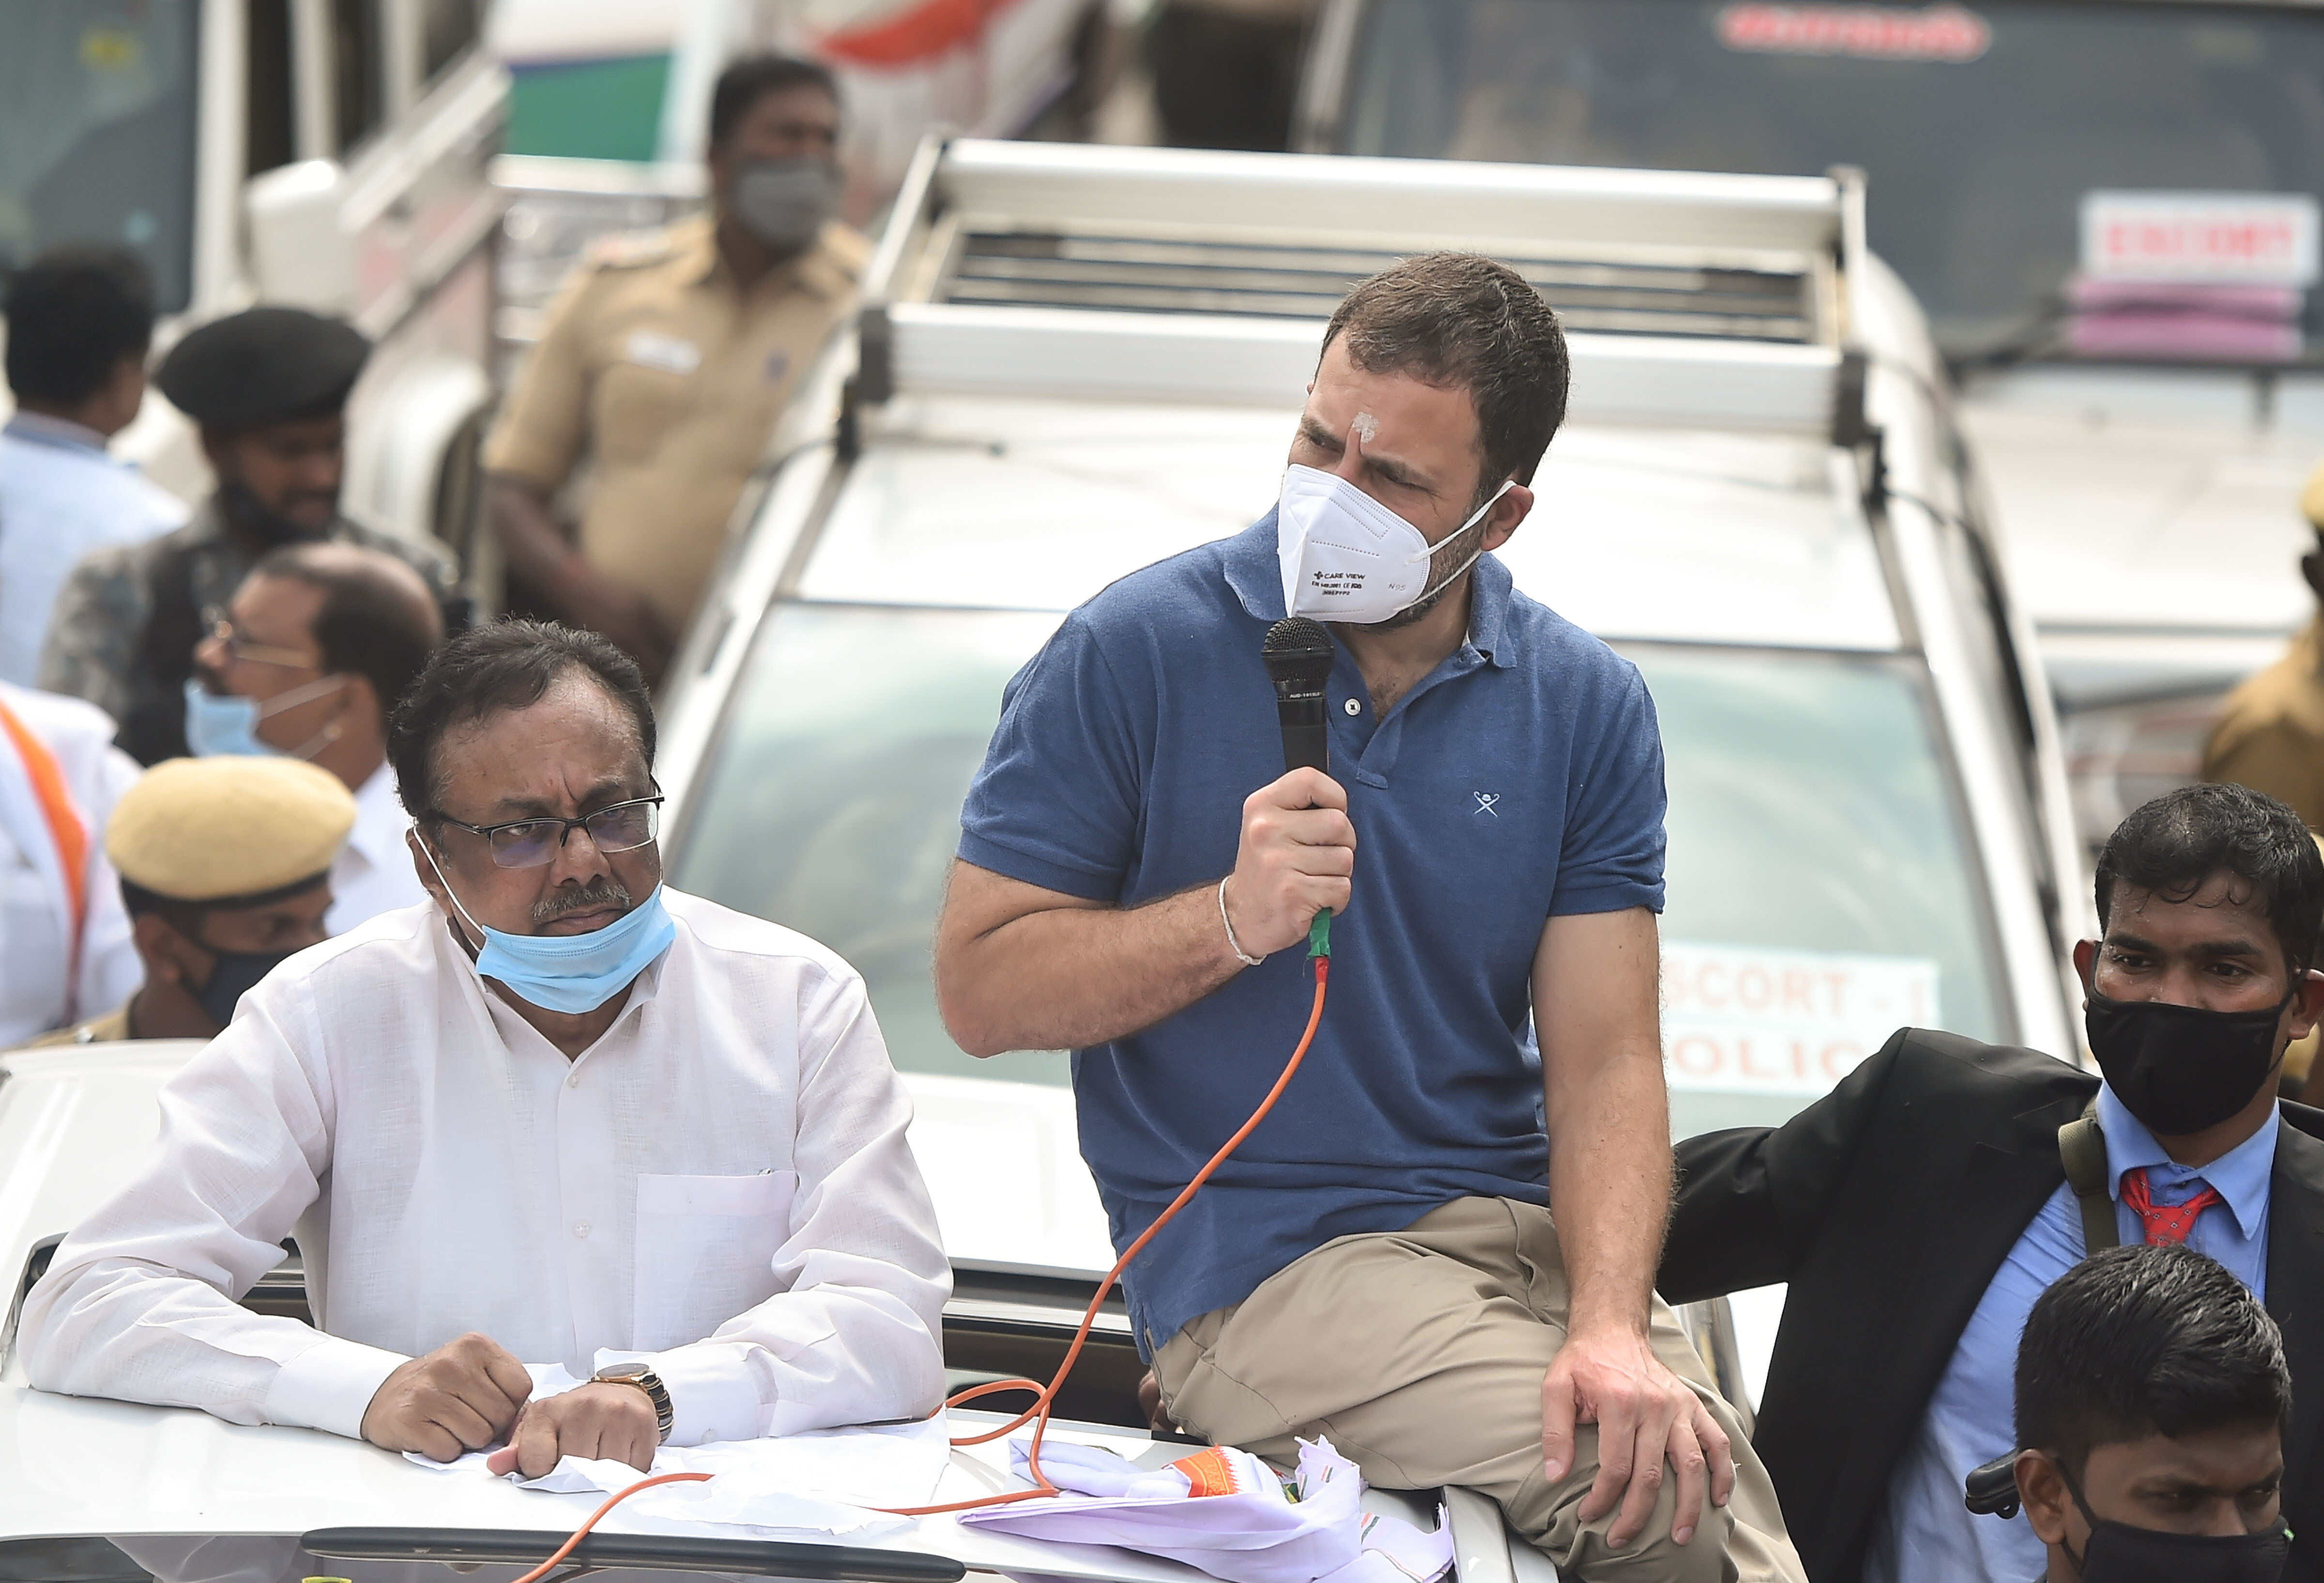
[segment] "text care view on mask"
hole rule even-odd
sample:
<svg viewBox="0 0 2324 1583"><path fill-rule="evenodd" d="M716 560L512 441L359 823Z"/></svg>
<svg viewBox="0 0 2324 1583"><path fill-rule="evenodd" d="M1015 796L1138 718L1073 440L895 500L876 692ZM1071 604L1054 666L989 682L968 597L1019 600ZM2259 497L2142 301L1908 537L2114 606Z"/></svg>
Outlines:
<svg viewBox="0 0 2324 1583"><path fill-rule="evenodd" d="M1479 523L1515 483L1508 480L1451 533L1433 546L1414 525L1339 474L1293 463L1285 473L1276 523L1286 614L1360 625L1384 622L1439 592L1472 566L1482 552L1482 543L1455 569L1433 584L1428 578L1434 552Z"/></svg>

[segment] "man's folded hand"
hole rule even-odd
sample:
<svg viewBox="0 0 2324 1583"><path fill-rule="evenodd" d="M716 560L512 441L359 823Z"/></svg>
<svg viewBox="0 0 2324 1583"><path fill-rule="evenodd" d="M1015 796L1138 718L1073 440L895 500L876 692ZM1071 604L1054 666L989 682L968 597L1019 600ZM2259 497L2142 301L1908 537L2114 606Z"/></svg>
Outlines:
<svg viewBox="0 0 2324 1583"><path fill-rule="evenodd" d="M364 1413L360 1431L364 1440L393 1451L414 1451L445 1462L506 1438L532 1391L530 1374L520 1361L487 1336L469 1332L431 1353L402 1364L382 1384Z"/></svg>
<svg viewBox="0 0 2324 1583"><path fill-rule="evenodd" d="M529 1479L552 1472L563 1456L620 1460L642 1472L650 1470L660 1438L653 1400L641 1388L619 1382L600 1382L546 1398L524 1408L506 1445L489 1458L487 1467L493 1474L519 1473Z"/></svg>

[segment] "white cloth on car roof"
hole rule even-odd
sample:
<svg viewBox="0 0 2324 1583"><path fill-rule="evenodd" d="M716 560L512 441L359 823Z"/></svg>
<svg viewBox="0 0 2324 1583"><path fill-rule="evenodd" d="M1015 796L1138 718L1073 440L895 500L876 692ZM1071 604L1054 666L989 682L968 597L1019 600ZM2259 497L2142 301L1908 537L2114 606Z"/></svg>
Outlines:
<svg viewBox="0 0 2324 1583"><path fill-rule="evenodd" d="M1454 1561L1449 1522L1425 1532L1399 1519L1366 1514L1360 1505L1365 1484L1358 1468L1322 1440L1301 1441L1296 1477L1291 1486L1259 1458L1231 1447L1210 1447L1160 1469L1148 1470L1110 1451L1055 1440L1041 1449L1041 1471L1065 1494L962 1513L960 1523L1034 1539L1113 1545L1183 1562L1231 1583L1427 1583L1450 1569ZM1011 1441L1012 1465L1020 1477L1030 1477L1026 1438Z"/></svg>
<svg viewBox="0 0 2324 1583"><path fill-rule="evenodd" d="M793 931L666 889L676 940L636 980L609 1031L570 1063L478 977L432 904L394 911L290 959L244 997L235 1020L163 1090L161 1140L134 1180L69 1236L24 1305L20 1343L32 1383L42 1389L200 1407L231 1422L292 1423L355 1436L372 1394L399 1364L474 1330L516 1354L586 1373L598 1347L653 1355L676 1413L669 1441L679 1445L927 1414L941 1396L940 1314L950 1284L929 1198L906 1142L909 1100L890 1064L861 978L835 954ZM319 1330L235 1305L296 1228Z"/></svg>

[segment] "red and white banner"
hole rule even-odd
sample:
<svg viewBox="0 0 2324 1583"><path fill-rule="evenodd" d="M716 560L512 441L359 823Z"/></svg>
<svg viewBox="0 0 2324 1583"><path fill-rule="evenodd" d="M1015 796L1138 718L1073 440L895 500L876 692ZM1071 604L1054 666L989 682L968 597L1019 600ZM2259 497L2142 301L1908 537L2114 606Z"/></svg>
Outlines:
<svg viewBox="0 0 2324 1583"><path fill-rule="evenodd" d="M2080 212L2082 272L2089 280L2302 287L2313 285L2319 276L2319 202L2309 194L2173 192L2101 190L2084 195Z"/></svg>
<svg viewBox="0 0 2324 1583"><path fill-rule="evenodd" d="M1718 36L1728 48L1742 51L1821 56L1843 56L1882 60L1960 63L1980 59L1992 45L1991 27L1981 15L1959 4L1941 4L1920 8L1860 5L1744 3L1727 5L1717 14Z"/></svg>
<svg viewBox="0 0 2324 1583"><path fill-rule="evenodd" d="M1663 946L1663 1037L1668 1081L1674 1089L1818 1096L1827 1091L1903 1026L1939 1024L1939 964L1929 959L1816 953L1665 941Z"/></svg>

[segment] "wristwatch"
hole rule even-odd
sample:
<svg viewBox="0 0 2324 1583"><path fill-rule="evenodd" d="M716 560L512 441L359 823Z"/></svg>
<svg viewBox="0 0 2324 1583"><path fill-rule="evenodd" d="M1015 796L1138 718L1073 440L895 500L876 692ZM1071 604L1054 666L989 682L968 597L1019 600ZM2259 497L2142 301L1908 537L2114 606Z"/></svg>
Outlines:
<svg viewBox="0 0 2324 1583"><path fill-rule="evenodd" d="M658 1432L658 1443L666 1442L673 1426L674 1413L669 1395L662 1381L650 1364L643 1360L609 1365L595 1372L592 1381L599 1383L617 1383L635 1386L646 1394L653 1407Z"/></svg>

